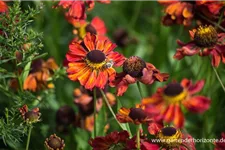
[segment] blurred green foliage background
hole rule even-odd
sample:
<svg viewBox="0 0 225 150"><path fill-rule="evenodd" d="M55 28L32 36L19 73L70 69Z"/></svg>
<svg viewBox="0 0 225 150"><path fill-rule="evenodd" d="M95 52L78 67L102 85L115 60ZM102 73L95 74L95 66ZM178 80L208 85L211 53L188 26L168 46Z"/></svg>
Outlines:
<svg viewBox="0 0 225 150"><path fill-rule="evenodd" d="M136 38L138 43L129 45L123 48L117 46L116 50L122 53L127 57L134 55L140 56L147 62L154 64L162 72L167 72L171 75L167 83L174 80L180 81L184 78L192 79L194 81L201 79L205 79L206 83L201 93L202 94L212 99L211 107L205 114L199 115L186 112L185 116L186 120L185 129L195 138L217 138L223 130L225 132L225 123L224 119L225 109L225 102L224 93L214 73L210 63L209 58L204 58L196 56L186 58L180 61L175 60L172 58L177 47L176 39L180 39L186 42L189 42L188 28L181 26L164 27L161 23L161 18L163 15L163 8L157 2L133 1L113 1L108 5L96 3L94 10L88 13L89 22L93 17L98 16L104 20L108 31L107 35L112 39L113 32L120 28L126 29L130 36ZM89 149L88 140L91 136L91 133L78 128L71 127L68 134L57 133L56 128L55 115L59 107L66 105L72 106L77 112L77 109L73 102L73 89L80 84L70 81L66 76L55 81L55 89L46 94L47 96L44 102L39 105L42 116L41 115L42 122L36 123L31 136L30 150L37 150L44 149L44 140L51 134L55 133L65 140L66 146L65 150L85 150ZM52 6L58 2L43 2L43 8L40 13L35 17L31 27L39 32L43 32L43 41L44 47L41 53L48 52L48 57L53 57L56 61L61 66L68 48L68 44L72 40L74 36L72 32L73 26L67 22L61 9L53 9ZM131 107L140 102L140 96L136 85L131 85L126 93L120 99L123 106ZM157 87L165 85L166 83L155 83L150 86L142 85L141 87L145 96L149 96L155 92ZM11 100L0 92L1 112L2 115L5 107L7 107L7 101ZM197 149L213 149L213 144L207 143L196 143ZM22 2L22 7L24 10L29 6L34 7L41 2ZM111 118L109 132L120 129ZM225 84L224 65L221 64L218 71ZM24 149L26 142L26 135L22 139L21 145L17 145L17 150ZM0 141L0 149L10 149ZM116 89L109 89L114 93ZM135 133L134 127L132 127L132 132Z"/></svg>

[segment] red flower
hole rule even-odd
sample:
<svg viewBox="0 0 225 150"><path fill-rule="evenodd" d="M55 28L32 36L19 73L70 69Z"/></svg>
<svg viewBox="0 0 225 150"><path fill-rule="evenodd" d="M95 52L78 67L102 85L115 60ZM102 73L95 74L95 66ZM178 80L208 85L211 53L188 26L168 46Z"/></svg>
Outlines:
<svg viewBox="0 0 225 150"><path fill-rule="evenodd" d="M178 48L176 53L174 56L174 58L179 60L185 57L186 56L191 56L197 54L198 54L201 56L207 56L211 55L212 57L212 59L211 64L216 67L218 67L220 63L221 59L224 64L225 62L225 50L224 52L225 44L224 40L225 36L225 33L220 33L218 34L214 28L210 25L211 26L201 26L196 30L190 31L190 35L193 40L191 42L185 43L182 42L178 40L177 42L180 47L181 45L181 48Z"/></svg>
<svg viewBox="0 0 225 150"><path fill-rule="evenodd" d="M99 36L88 33L87 34L84 38L83 42L79 43L75 42L70 44L69 47L69 52L67 52L66 57L68 62L68 68L67 70L68 76L71 80L75 81L79 80L81 85L83 85L86 89L90 89L91 90L95 87L102 89L104 88L108 81L113 81L115 78L116 73L115 69L111 68L114 66L117 67L122 65L124 58L121 54L118 53L113 51L116 46L115 44L108 40L99 39Z"/></svg>
<svg viewBox="0 0 225 150"><path fill-rule="evenodd" d="M225 148L225 133L223 133L225 132L221 133L221 139L220 137L219 141L215 142L215 146L214 150L224 150Z"/></svg>
<svg viewBox="0 0 225 150"><path fill-rule="evenodd" d="M64 9L68 9L68 12L66 12L66 17L71 17L76 20L78 21L82 21L86 19L86 8L89 11L93 9L95 4L96 3L92 0L85 0L81 1L77 0L60 0L60 3L59 1L58 6L62 6ZM100 0L99 2L107 4L111 2L108 0Z"/></svg>
<svg viewBox="0 0 225 150"><path fill-rule="evenodd" d="M169 75L165 73L160 73L160 71L159 70L155 68L155 66L149 63L147 63L139 57L135 56L131 56L130 58L126 59L126 60L123 64L123 72L116 75L116 79L111 82L110 85L117 88L117 96L120 96L124 94L124 91L125 93L127 89L129 84L132 84L138 81L139 81L145 84L151 84L155 81L159 81L162 82L166 80L167 80Z"/></svg>
<svg viewBox="0 0 225 150"><path fill-rule="evenodd" d="M150 97L146 98L143 99L142 103L145 107L145 111L149 114L154 116L156 120L156 121L161 120L163 120L167 122L173 122L175 126L180 128L184 126L184 116L182 111L181 108L182 105L186 107L189 111L196 113L202 113L207 110L209 109L210 103L210 99L206 97L200 95L194 96L193 94L197 93L198 92L202 89L204 85L204 81L202 80L198 81L196 84L192 84L191 80L186 79L182 79L181 83L171 83L166 86L162 88L158 88L157 93L156 93Z"/></svg>
<svg viewBox="0 0 225 150"><path fill-rule="evenodd" d="M130 109L122 107L116 115L117 120L122 123L129 123L127 122L133 123L138 125L139 124L146 123L152 121L152 119L148 116L147 116L146 112L145 112L143 107L140 105L138 105L134 108L130 108Z"/></svg>
<svg viewBox="0 0 225 150"><path fill-rule="evenodd" d="M4 1L0 1L0 13L4 13L8 11L8 7L6 3Z"/></svg>
<svg viewBox="0 0 225 150"><path fill-rule="evenodd" d="M90 23L88 22L82 21L78 21L74 19L72 18L74 17L67 17L68 22L70 22L75 27L79 29L77 29L73 30L74 34L78 34L80 38L84 38L87 32L89 32L93 34L102 35L102 36L106 34L107 31L104 21L98 17L94 17Z"/></svg>
<svg viewBox="0 0 225 150"><path fill-rule="evenodd" d="M116 131L112 132L104 137L96 137L95 139L91 139L90 138L89 143L93 149L94 150L107 150L112 149L129 150L126 148L126 144L129 140L129 133L127 131L123 131L119 132Z"/></svg>
<svg viewBox="0 0 225 150"><path fill-rule="evenodd" d="M158 124L154 123L150 123L148 129L150 134L155 135L156 139L153 141L160 145L163 149L180 150L196 150L194 140L191 135L190 135L186 133L182 133L180 130L173 127L167 127L169 126L164 127ZM155 140L158 139L158 141Z"/></svg>

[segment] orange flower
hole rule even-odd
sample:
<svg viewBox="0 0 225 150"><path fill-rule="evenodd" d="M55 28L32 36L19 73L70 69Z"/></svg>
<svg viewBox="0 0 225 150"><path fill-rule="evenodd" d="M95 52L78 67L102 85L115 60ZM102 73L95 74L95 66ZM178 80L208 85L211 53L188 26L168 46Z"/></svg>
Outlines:
<svg viewBox="0 0 225 150"><path fill-rule="evenodd" d="M158 88L157 92L153 95L151 97L145 98L142 100L142 104L145 106L145 110L149 115L153 115L156 121L163 120L169 123L170 122L174 121L173 122L176 127L180 128L184 126L184 116L182 111L181 108L182 105L186 107L189 111L197 113L202 113L209 109L210 103L210 99L206 97L198 95L194 96L192 95L198 92L202 89L204 85L204 81L202 80L198 81L196 84L192 84L191 80L186 79L182 79L181 83L176 83L176 82L168 84L168 85L162 88Z"/></svg>
<svg viewBox="0 0 225 150"><path fill-rule="evenodd" d="M160 71L159 70L155 68L155 66L149 63L147 63L139 57L137 56L131 56L124 61L123 66L123 72L119 73L116 75L116 79L111 82L110 81L110 86L118 88L117 89L117 96L119 96L123 95L126 91L130 83L131 84L135 83L138 81L142 82L142 83L150 85L151 84L155 82L153 81L158 81L162 82L167 80L169 75L166 73L160 73Z"/></svg>
<svg viewBox="0 0 225 150"><path fill-rule="evenodd" d="M130 108L130 109L122 107L119 111L118 114L116 114L117 119L119 122L124 123L130 122L138 125L139 124L146 123L152 120L153 119L149 118L145 112L143 107L140 105L136 105L136 107L134 108Z"/></svg>
<svg viewBox="0 0 225 150"><path fill-rule="evenodd" d="M54 88L54 86L52 83L48 83L48 79L52 76L53 72L54 71L58 69L58 65L55 62L53 58L49 58L45 63L42 59L35 60L32 64L30 73L28 76L25 80L23 85L23 89L26 90L30 90L34 92L38 90L44 89L47 88Z"/></svg>
<svg viewBox="0 0 225 150"><path fill-rule="evenodd" d="M219 12L223 5L221 1L220 3L219 0L158 0L159 3L165 6L165 11L166 15L164 16L162 21L164 25L183 24L184 26L188 26L191 25L192 21L192 20L195 16L195 12L201 13L208 17L214 16L219 14Z"/></svg>
<svg viewBox="0 0 225 150"><path fill-rule="evenodd" d="M164 5L166 8L164 10L166 14L163 18L162 21L164 25L168 25L169 26L175 24L182 24L186 26L188 26L190 25L193 18L194 17L193 10L194 5L192 3L194 2L190 2L175 0L172 1L158 0L160 4Z"/></svg>
<svg viewBox="0 0 225 150"><path fill-rule="evenodd" d="M212 60L211 61L212 66L218 67L221 61L224 63L225 63L225 54L224 50L225 46L224 37L225 39L225 33L219 33L219 35L214 27L210 25L211 26L201 26L198 28L191 31L190 32L190 36L192 39L193 40L187 43L184 43L179 40L177 41L178 45L182 48L178 48L177 51L173 57L179 60L185 57L186 56L192 56L196 54L198 54L201 56L212 56Z"/></svg>
<svg viewBox="0 0 225 150"><path fill-rule="evenodd" d="M0 13L4 13L8 11L8 7L6 3L4 1L0 1Z"/></svg>
<svg viewBox="0 0 225 150"><path fill-rule="evenodd" d="M75 81L79 80L80 84L86 88L91 90L95 87L102 89L104 88L108 81L111 81L115 79L116 71L112 68L113 66L117 67L122 65L124 59L123 55L113 51L116 46L115 44L108 40L99 39L99 37L100 36L89 33L87 33L87 34L84 38L83 42L80 43L76 42L70 44L69 46L69 50L66 55L66 56L68 63L68 67L67 71L69 79Z"/></svg>
<svg viewBox="0 0 225 150"><path fill-rule="evenodd" d="M40 114L39 109L40 108L34 108L33 110L29 111L27 105L25 105L21 108L19 108L21 114L23 118L26 122L30 124L35 123L40 121L41 112Z"/></svg>

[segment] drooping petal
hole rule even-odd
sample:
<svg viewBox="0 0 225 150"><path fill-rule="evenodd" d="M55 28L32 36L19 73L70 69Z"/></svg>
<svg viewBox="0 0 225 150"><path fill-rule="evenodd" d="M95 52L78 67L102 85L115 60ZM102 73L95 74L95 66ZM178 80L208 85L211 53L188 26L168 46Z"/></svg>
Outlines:
<svg viewBox="0 0 225 150"><path fill-rule="evenodd" d="M88 80L90 76L91 72L91 69L88 70L82 74L82 75L78 77L78 79L80 82L80 84L84 86Z"/></svg>
<svg viewBox="0 0 225 150"><path fill-rule="evenodd" d="M189 94L194 94L202 90L203 87L205 82L203 81L205 80L201 80L197 81L194 85L193 83L188 89Z"/></svg>
<svg viewBox="0 0 225 150"><path fill-rule="evenodd" d="M212 50L211 52L212 58L211 62L212 66L217 67L219 66L221 60L221 56L220 55L216 50Z"/></svg>
<svg viewBox="0 0 225 150"><path fill-rule="evenodd" d="M184 116L179 105L180 104L175 104L175 105L174 120L175 121L173 121L175 126L179 128L182 128L184 125Z"/></svg>
<svg viewBox="0 0 225 150"><path fill-rule="evenodd" d="M170 122L174 119L175 105L174 104L170 104L167 108L164 114L164 119L166 122Z"/></svg>
<svg viewBox="0 0 225 150"><path fill-rule="evenodd" d="M205 111L209 109L210 105L211 102L209 98L202 96L195 96L183 102L184 105L189 111L197 113L203 113Z"/></svg>

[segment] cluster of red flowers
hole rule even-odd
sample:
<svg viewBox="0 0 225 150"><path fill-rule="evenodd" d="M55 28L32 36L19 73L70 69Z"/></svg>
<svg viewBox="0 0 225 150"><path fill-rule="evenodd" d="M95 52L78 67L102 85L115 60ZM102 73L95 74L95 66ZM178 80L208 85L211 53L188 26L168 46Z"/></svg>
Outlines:
<svg viewBox="0 0 225 150"><path fill-rule="evenodd" d="M75 0L67 1L61 0L57 5L67 10L65 14L67 21L72 24L75 28L73 32L76 36L70 43L64 64L69 79L80 83L80 87L73 90L74 102L80 112L76 115L71 106L62 106L57 112L56 117L57 127L58 131L67 131L67 127L70 125L78 126L92 132L94 129L95 119L103 104L103 99L110 109L116 102L116 97L111 93L107 91L108 87L116 87L116 96L122 96L127 90L130 84L139 83L150 85L156 82L162 82L167 81L169 77L169 73L163 73L152 64L144 61L143 59L137 56L131 56L127 58L115 50L117 46L105 35L107 30L105 24L99 17L94 17L89 23L87 20L86 10L89 11L93 9L95 4L94 0L80 1ZM193 140L185 141L185 139L193 139L192 136L184 131L185 121L184 109L194 113L203 113L209 109L211 101L208 97L196 94L204 88L205 80L200 80L195 83L185 78L180 82L172 82L162 87L159 87L155 93L148 97L141 98L140 104L130 108L121 107L116 115L111 111L119 125L123 128L122 123L131 123L137 125L137 134L133 136L128 131L124 130L119 132L115 131L105 136L91 138L89 141L90 146L95 150L122 149L128 150L133 149L149 150L170 149L195 150L195 144ZM191 42L185 43L178 40L179 47L175 53L174 58L179 60L187 56L195 55L212 57L211 66L218 67L221 61L225 64L225 33L215 27L211 22L219 21L217 26L221 27L224 23L219 20L221 12L223 15L224 2L206 1L190 1L192 2L178 0L170 1L159 1L159 3L165 6L165 15L162 21L164 25L182 24L189 27L196 19L196 29L190 30ZM34 92L48 88L54 87L50 80L55 70L59 68L53 59L51 58L46 61L40 59L33 61L28 75L23 84L23 89ZM30 124L35 123L40 121L40 115L39 108L34 108L30 112L25 104L20 110L22 117L26 123ZM58 149L63 150L65 146L64 140L54 134L45 140L46 147L50 150ZM154 141L148 137L140 127L147 124L148 130L147 134L151 134L154 139L158 139L158 141ZM0 1L0 13L7 12L8 8L4 2ZM224 142L217 142L215 145L215 150L221 150L225 148ZM107 0L100 0L101 3L111 3ZM205 20L204 17L211 19L211 21ZM221 138L225 138L224 132ZM163 122L169 124L164 126ZM120 72L115 68L120 68ZM110 127L106 125L106 128Z"/></svg>

